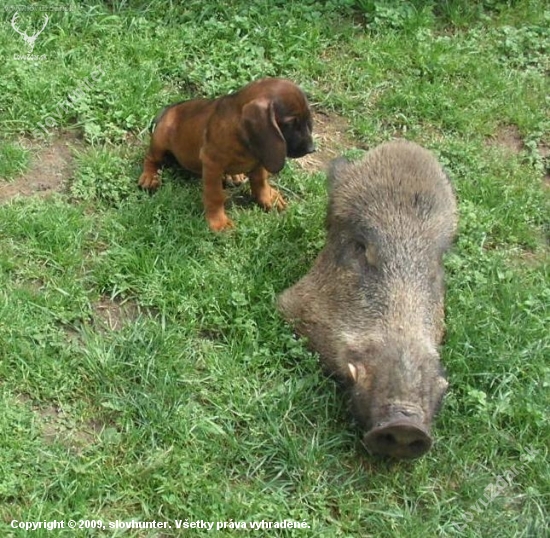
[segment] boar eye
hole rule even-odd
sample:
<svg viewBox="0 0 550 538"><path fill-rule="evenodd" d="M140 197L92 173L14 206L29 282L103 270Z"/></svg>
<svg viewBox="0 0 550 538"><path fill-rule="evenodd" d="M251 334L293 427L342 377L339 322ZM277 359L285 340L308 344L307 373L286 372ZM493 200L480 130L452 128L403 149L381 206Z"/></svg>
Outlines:
<svg viewBox="0 0 550 538"><path fill-rule="evenodd" d="M358 240L355 243L355 245L358 255L363 256L369 266L376 267L378 263L378 257L376 245L372 243L366 243L362 241Z"/></svg>
<svg viewBox="0 0 550 538"><path fill-rule="evenodd" d="M373 267L376 267L378 263L378 254L376 246L373 243L369 243L366 248L365 250L365 254L367 261L368 264Z"/></svg>

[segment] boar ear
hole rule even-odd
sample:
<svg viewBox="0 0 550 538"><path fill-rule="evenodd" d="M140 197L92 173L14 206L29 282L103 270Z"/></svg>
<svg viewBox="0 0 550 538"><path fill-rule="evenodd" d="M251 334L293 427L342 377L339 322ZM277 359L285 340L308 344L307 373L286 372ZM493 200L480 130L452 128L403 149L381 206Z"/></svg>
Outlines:
<svg viewBox="0 0 550 538"><path fill-rule="evenodd" d="M253 154L261 163L263 167L271 173L277 173L284 167L287 150L286 142L277 124L274 110L273 103L267 99L255 99L244 106L242 110L242 122Z"/></svg>
<svg viewBox="0 0 550 538"><path fill-rule="evenodd" d="M330 161L327 170L328 185L330 189L338 184L342 176L344 171L352 162L345 157L340 157Z"/></svg>

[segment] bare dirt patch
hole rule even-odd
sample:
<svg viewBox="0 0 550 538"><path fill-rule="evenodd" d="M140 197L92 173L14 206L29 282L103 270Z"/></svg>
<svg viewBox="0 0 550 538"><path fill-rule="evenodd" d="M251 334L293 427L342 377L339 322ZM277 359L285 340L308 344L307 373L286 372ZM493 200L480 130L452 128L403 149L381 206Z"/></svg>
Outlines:
<svg viewBox="0 0 550 538"><path fill-rule="evenodd" d="M83 345L83 335L82 331L86 328L100 334L104 335L108 333L120 331L130 324L136 321L144 312L148 315L155 316L155 311L151 308L143 308L131 300L121 301L110 299L109 297L103 296L91 305L92 312L90 317L82 321L83 325L61 325L68 341L78 345Z"/></svg>
<svg viewBox="0 0 550 538"><path fill-rule="evenodd" d="M80 453L83 449L97 441L105 426L99 422L92 420L77 422L59 407L53 405L49 405L45 407L34 405L31 400L27 395L22 394L17 397L19 404L26 406L31 409L35 415L41 430L41 436L45 444L60 443L70 449Z"/></svg>
<svg viewBox="0 0 550 538"><path fill-rule="evenodd" d="M87 421L78 425L61 409L54 406L34 409L40 419L42 426L42 436L45 442L49 444L59 442L66 446L79 452L85 447L95 443L103 429L102 425L94 421Z"/></svg>
<svg viewBox="0 0 550 538"><path fill-rule="evenodd" d="M500 126L495 134L487 140L487 144L491 146L498 146L511 151L516 154L520 152L524 147L523 140L517 126L513 125Z"/></svg>
<svg viewBox="0 0 550 538"><path fill-rule="evenodd" d="M487 138L486 143L490 146L500 147L515 154L519 154L523 150L527 148L516 125L506 125L498 128L494 136ZM540 141L537 148L539 154L543 161L544 169L543 178L543 186L549 188L550 186L550 145L545 141Z"/></svg>
<svg viewBox="0 0 550 538"><path fill-rule="evenodd" d="M112 299L106 296L102 296L96 301L91 304L91 314L84 319L75 324L60 324L61 327L65 334L67 341L78 346L85 345L85 335L86 331L91 331L104 336L110 333L121 331L125 328L134 323L142 316L150 318L154 318L158 315L158 311L153 307L144 307L131 300L124 300Z"/></svg>
<svg viewBox="0 0 550 538"><path fill-rule="evenodd" d="M349 133L350 128L346 119L334 113L328 113L317 111L313 111L313 136L316 147L316 151L297 160L297 164L303 169L308 172L316 172L324 170L331 160L341 155L343 151L358 146Z"/></svg>
<svg viewBox="0 0 550 538"><path fill-rule="evenodd" d="M141 313L141 309L135 302L129 301L120 302L107 297L103 297L92 306L95 321L98 322L99 327L107 330L114 331L120 330L129 322L136 320Z"/></svg>
<svg viewBox="0 0 550 538"><path fill-rule="evenodd" d="M545 187L550 188L550 145L542 141L539 145L538 150L543 160L545 167L545 173L543 179L543 183Z"/></svg>
<svg viewBox="0 0 550 538"><path fill-rule="evenodd" d="M55 192L62 191L73 170L73 150L83 144L73 133L66 133L59 136L44 146L36 146L32 143L30 149L33 155L29 170L24 174L13 181L0 180L0 203L17 196L27 197L35 195L43 197Z"/></svg>

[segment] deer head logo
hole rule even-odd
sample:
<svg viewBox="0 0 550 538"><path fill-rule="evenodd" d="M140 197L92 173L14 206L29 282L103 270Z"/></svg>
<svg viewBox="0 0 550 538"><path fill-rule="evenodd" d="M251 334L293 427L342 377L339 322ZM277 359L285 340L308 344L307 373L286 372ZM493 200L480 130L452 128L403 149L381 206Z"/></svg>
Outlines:
<svg viewBox="0 0 550 538"><path fill-rule="evenodd" d="M12 19L11 24L14 30L22 36L25 42L29 48L29 54L32 54L35 44L37 38L47 25L49 18L47 14L44 15L45 19L44 23L41 29L31 36L27 35L26 32L21 32L16 26L16 21L19 13L15 12Z"/></svg>

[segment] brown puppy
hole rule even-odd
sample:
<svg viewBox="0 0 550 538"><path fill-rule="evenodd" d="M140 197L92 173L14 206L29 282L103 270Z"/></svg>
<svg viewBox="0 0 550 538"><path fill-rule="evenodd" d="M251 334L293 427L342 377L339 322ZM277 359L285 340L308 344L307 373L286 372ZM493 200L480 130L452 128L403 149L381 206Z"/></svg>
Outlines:
<svg viewBox="0 0 550 538"><path fill-rule="evenodd" d="M203 178L203 198L207 222L212 230L221 231L234 225L224 212L223 177L227 174L234 176L245 174L249 175L252 194L264 209L283 209L286 204L280 193L269 185L268 178L269 173L277 173L284 167L286 157L297 158L314 151L311 114L306 97L300 88L288 80L275 78L266 78L251 83L235 93L215 99L196 99L172 105L166 108L157 116L149 150L144 162L144 169L138 183L143 188L153 190L160 186L158 171L167 153L172 153L181 166Z"/></svg>

